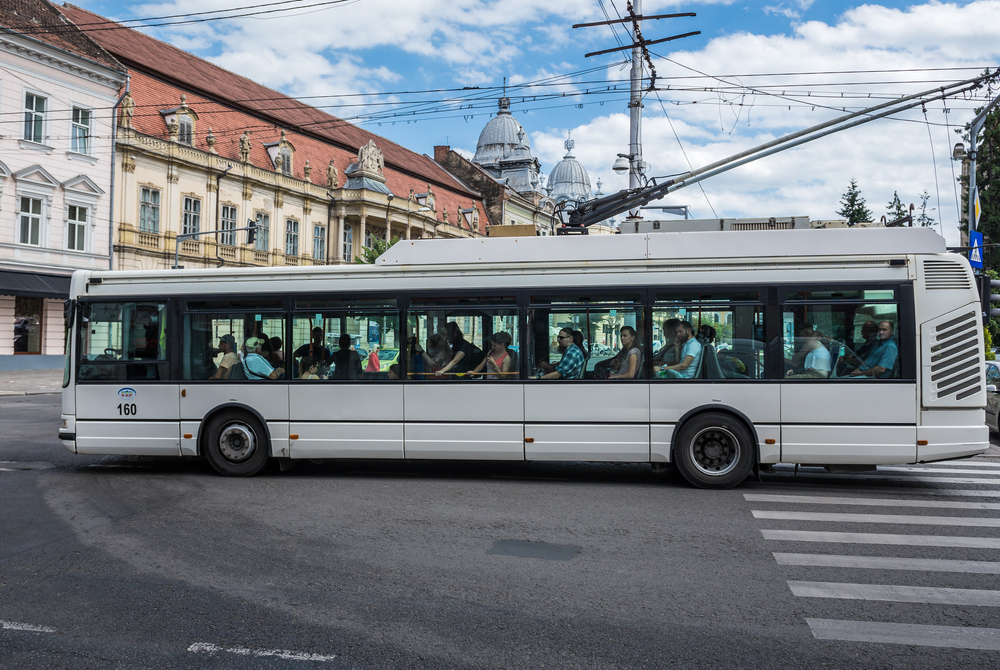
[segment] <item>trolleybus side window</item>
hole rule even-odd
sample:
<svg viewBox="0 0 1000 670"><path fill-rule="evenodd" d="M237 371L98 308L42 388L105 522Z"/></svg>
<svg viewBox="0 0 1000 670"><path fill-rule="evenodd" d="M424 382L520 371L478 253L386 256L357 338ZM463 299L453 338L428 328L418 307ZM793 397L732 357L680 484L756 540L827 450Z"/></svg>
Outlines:
<svg viewBox="0 0 1000 670"><path fill-rule="evenodd" d="M186 380L206 380L233 381L279 379L284 378L284 364L281 350L275 350L275 344L285 336L285 314L275 311L281 308L280 301L221 301L217 302L189 302L183 318L182 378Z"/></svg>
<svg viewBox="0 0 1000 670"><path fill-rule="evenodd" d="M900 377L899 322L899 305L894 289L853 289L786 292L782 311L782 330L786 379L891 379Z"/></svg>
<svg viewBox="0 0 1000 670"><path fill-rule="evenodd" d="M78 379L82 381L97 380L161 380L166 378L166 304L162 302L96 302L82 304L80 336L80 364L78 368Z"/></svg>
<svg viewBox="0 0 1000 670"><path fill-rule="evenodd" d="M758 379L764 377L764 310L760 291L728 291L724 289L699 292L658 292L654 294L652 313L654 378L667 380L700 379Z"/></svg>
<svg viewBox="0 0 1000 670"><path fill-rule="evenodd" d="M407 341L404 353L407 379L415 381L486 379L497 381L518 380L520 366L518 352L520 339L518 310L516 296L510 295L475 297L457 294L441 296L417 296L411 298L407 319Z"/></svg>
<svg viewBox="0 0 1000 670"><path fill-rule="evenodd" d="M613 379L627 381L645 377L647 366L644 344L644 324L641 297L637 294L610 294L576 292L557 295L534 295L530 296L529 321L529 363L534 377L549 379ZM578 365L577 356L570 347L578 348L583 357L582 365ZM562 337L563 332L573 332L573 339Z"/></svg>
<svg viewBox="0 0 1000 670"><path fill-rule="evenodd" d="M352 381L359 380L386 380L402 378L398 367L391 373L392 366L399 366L401 331L399 325L399 312L396 298L374 299L318 299L296 299L292 328L288 377L308 380Z"/></svg>

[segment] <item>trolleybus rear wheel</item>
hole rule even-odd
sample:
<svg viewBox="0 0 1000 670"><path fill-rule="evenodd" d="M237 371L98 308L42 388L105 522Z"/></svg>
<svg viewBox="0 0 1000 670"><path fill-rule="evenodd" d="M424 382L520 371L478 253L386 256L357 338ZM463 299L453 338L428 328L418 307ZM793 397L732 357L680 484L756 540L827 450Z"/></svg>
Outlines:
<svg viewBox="0 0 1000 670"><path fill-rule="evenodd" d="M684 424L678 433L674 450L675 461L680 472L688 482L700 488L713 488L718 489L731 488L741 483L752 472L754 453L752 436L744 424L731 415L719 412L711 412L696 416Z"/></svg>
<svg viewBox="0 0 1000 670"><path fill-rule="evenodd" d="M211 466L221 474L228 476L252 476L258 473L268 462L270 447L266 432L258 419L249 413L236 411L225 411L214 417L208 424L206 431L205 454Z"/></svg>

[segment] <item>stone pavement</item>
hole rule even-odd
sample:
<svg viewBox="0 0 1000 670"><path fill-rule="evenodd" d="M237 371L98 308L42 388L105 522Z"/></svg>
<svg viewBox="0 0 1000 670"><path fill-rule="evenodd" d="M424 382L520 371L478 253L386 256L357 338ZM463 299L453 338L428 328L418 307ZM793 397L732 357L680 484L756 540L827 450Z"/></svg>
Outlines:
<svg viewBox="0 0 1000 670"><path fill-rule="evenodd" d="M62 387L63 369L31 370L0 371L0 396L17 396L61 393Z"/></svg>

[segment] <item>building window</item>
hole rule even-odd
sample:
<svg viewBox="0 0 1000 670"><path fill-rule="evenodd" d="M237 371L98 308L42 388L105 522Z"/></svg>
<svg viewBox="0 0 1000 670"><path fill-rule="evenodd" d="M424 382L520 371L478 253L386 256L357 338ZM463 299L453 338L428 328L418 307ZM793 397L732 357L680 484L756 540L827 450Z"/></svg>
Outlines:
<svg viewBox="0 0 1000 670"><path fill-rule="evenodd" d="M181 116L178 120L179 121L178 140L180 143L193 146L193 124L191 119L185 116Z"/></svg>
<svg viewBox="0 0 1000 670"><path fill-rule="evenodd" d="M40 354L42 347L42 323L44 303L42 298L15 296L14 317L14 354Z"/></svg>
<svg viewBox="0 0 1000 670"><path fill-rule="evenodd" d="M24 123L24 140L40 143L44 140L44 124L46 104L46 98L30 93L26 93L25 100Z"/></svg>
<svg viewBox="0 0 1000 670"><path fill-rule="evenodd" d="M343 245L344 259L348 262L352 262L353 258L353 231L350 225L345 224L343 239Z"/></svg>
<svg viewBox="0 0 1000 670"><path fill-rule="evenodd" d="M91 137L91 111L84 109L74 107L72 114L71 141L71 151L82 154L89 154L91 150L90 135Z"/></svg>
<svg viewBox="0 0 1000 670"><path fill-rule="evenodd" d="M42 204L41 199L25 197L20 197L20 243L37 246L40 245L41 212Z"/></svg>
<svg viewBox="0 0 1000 670"><path fill-rule="evenodd" d="M287 148L280 149L280 154L282 158L282 162L281 169L283 174L290 175L292 174L291 164L292 158L292 154L291 150Z"/></svg>
<svg viewBox="0 0 1000 670"><path fill-rule="evenodd" d="M140 195L139 230L143 232L158 234L160 215L160 190L142 187Z"/></svg>
<svg viewBox="0 0 1000 670"><path fill-rule="evenodd" d="M297 256L299 252L299 222L289 218L286 222L286 238L285 251L286 255Z"/></svg>
<svg viewBox="0 0 1000 670"><path fill-rule="evenodd" d="M70 205L68 211L67 246L68 250L85 251L86 227L88 213L88 209L85 207Z"/></svg>
<svg viewBox="0 0 1000 670"><path fill-rule="evenodd" d="M326 253L326 231L325 227L316 225L314 228L314 236L313 259L325 259Z"/></svg>
<svg viewBox="0 0 1000 670"><path fill-rule="evenodd" d="M269 251L269 223L270 221L269 214L258 213L256 219L257 229L255 243L255 249L259 251Z"/></svg>
<svg viewBox="0 0 1000 670"><path fill-rule="evenodd" d="M223 205L221 209L221 218L220 229L222 232L220 236L220 241L222 245L236 246L236 236L235 232L237 215L237 209L235 206Z"/></svg>
<svg viewBox="0 0 1000 670"><path fill-rule="evenodd" d="M200 214L201 202L199 199L191 197L183 197L183 213L182 234L191 234L200 232Z"/></svg>

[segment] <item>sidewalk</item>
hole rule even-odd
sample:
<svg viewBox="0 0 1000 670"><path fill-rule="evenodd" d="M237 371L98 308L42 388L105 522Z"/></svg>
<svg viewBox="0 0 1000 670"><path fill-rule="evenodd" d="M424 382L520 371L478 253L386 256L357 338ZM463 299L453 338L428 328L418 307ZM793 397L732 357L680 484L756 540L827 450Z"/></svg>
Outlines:
<svg viewBox="0 0 1000 670"><path fill-rule="evenodd" d="M27 370L5 371L0 372L0 396L17 396L61 393L62 387L63 369L52 369L50 370Z"/></svg>

